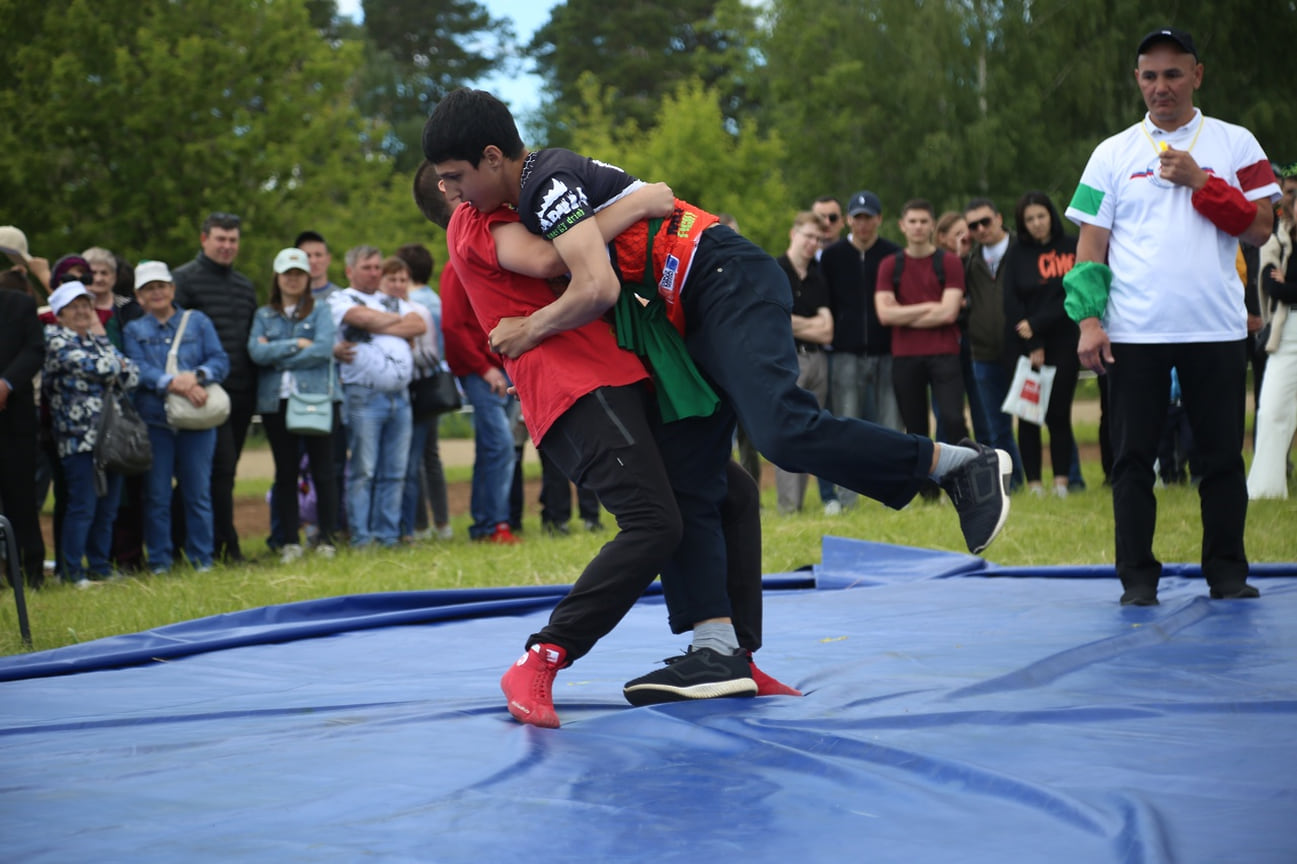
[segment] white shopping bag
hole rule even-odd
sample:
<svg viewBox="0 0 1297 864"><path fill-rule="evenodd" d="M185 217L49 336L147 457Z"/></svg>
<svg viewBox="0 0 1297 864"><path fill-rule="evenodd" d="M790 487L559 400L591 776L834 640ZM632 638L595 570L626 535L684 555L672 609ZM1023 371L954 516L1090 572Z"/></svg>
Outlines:
<svg viewBox="0 0 1297 864"><path fill-rule="evenodd" d="M1056 373L1056 366L1043 365L1039 370L1033 368L1029 358L1025 355L1019 357L1012 382L1007 395L1001 407L1001 411L1014 415L1023 420L1039 425L1043 424Z"/></svg>

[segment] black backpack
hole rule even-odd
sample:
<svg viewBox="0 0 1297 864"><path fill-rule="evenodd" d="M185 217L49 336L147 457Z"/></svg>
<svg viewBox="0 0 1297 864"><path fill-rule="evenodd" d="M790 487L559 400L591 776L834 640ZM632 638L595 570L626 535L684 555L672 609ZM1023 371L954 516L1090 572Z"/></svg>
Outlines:
<svg viewBox="0 0 1297 864"><path fill-rule="evenodd" d="M894 269L892 277L893 292L899 290L906 257L904 249L896 251L894 258ZM944 258L945 249L938 248L932 257L933 267L941 289L945 290Z"/></svg>

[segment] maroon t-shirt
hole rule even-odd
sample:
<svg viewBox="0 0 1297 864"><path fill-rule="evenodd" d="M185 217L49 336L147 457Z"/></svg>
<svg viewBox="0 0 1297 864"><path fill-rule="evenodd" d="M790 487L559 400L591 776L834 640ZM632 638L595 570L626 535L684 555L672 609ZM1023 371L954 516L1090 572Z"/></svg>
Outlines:
<svg viewBox="0 0 1297 864"><path fill-rule="evenodd" d="M939 283L933 264L933 256L914 258L907 255L898 287L894 287L895 256L889 256L879 264L876 293L893 293L899 305L911 305L923 302L940 301L945 288L957 288L964 292L964 273L962 264L957 256L944 250L938 250L936 254L944 255L943 264L946 285ZM936 328L922 328L898 326L892 328L892 356L923 356L953 354L959 354L959 327L954 323Z"/></svg>

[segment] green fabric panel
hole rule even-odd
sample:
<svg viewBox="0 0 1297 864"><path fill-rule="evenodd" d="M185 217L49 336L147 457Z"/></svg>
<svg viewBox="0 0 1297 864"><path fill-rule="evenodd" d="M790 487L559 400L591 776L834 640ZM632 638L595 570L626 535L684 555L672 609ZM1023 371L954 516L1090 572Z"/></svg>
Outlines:
<svg viewBox="0 0 1297 864"><path fill-rule="evenodd" d="M1079 184L1069 206L1080 211L1092 216L1097 216L1104 198L1104 192L1084 184Z"/></svg>

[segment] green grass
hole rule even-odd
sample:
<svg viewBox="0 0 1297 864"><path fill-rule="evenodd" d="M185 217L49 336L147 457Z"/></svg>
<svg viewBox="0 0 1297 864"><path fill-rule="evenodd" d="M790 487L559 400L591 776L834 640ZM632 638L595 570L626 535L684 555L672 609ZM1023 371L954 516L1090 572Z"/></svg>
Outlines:
<svg viewBox="0 0 1297 864"><path fill-rule="evenodd" d="M289 566L267 557L239 568L218 568L206 574L178 571L165 576L130 578L84 591L58 584L27 595L35 650L47 649L220 613L323 597L373 592L571 583L610 534L593 535L578 530L565 539L542 536L535 516L529 516L525 542L515 547L484 546L467 541L467 517L454 518L455 539L386 551L342 551L332 562L309 557ZM789 571L820 560L821 538L826 534L962 552L964 548L954 510L944 498L937 504L914 503L899 512L863 499L856 508L837 517L823 517L812 483L805 512L787 517L775 516L773 488L763 491L763 548L765 573ZM1016 495L1009 523L985 557L1004 566L1112 562L1113 556L1111 501L1097 465L1088 465L1086 475L1091 490L1063 500ZM1158 490L1159 519L1154 551L1165 562L1196 562L1201 554L1197 490L1179 487ZM1262 501L1249 504L1246 543L1253 562L1297 561L1292 525L1297 524L1297 493L1287 501ZM0 595L0 654L26 651L18 636L16 614L11 597ZM240 481L240 494L265 494L266 482ZM264 549L263 538L250 538L245 549ZM452 469L452 480L467 479L469 469Z"/></svg>

